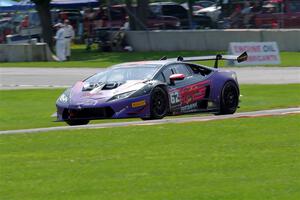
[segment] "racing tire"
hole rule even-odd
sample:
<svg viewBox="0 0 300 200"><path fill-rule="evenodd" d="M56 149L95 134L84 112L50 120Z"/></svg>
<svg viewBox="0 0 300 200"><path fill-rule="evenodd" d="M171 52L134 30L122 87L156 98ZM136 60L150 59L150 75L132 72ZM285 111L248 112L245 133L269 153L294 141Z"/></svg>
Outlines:
<svg viewBox="0 0 300 200"><path fill-rule="evenodd" d="M67 120L66 123L71 126L85 125L89 123L89 120Z"/></svg>
<svg viewBox="0 0 300 200"><path fill-rule="evenodd" d="M216 113L222 115L231 114L235 113L238 107L239 99L239 90L237 86L234 82L230 81L228 82L226 82L222 89L220 103L220 109L219 113Z"/></svg>
<svg viewBox="0 0 300 200"><path fill-rule="evenodd" d="M154 88L151 94L150 101L150 117L148 118L141 118L144 120L149 120L160 119L164 118L167 114L168 110L168 99L167 92L163 89L161 87L157 87L155 88Z"/></svg>

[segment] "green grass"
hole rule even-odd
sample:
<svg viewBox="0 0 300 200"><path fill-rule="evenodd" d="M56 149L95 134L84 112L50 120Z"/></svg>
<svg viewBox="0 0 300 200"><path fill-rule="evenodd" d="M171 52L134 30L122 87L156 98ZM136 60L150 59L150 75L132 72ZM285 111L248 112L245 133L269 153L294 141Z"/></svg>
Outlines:
<svg viewBox="0 0 300 200"><path fill-rule="evenodd" d="M240 100L241 100L240 106L241 108L237 111L251 111L256 110L269 109L289 107L295 107L300 106L300 84L289 84L287 85L241 85L241 96Z"/></svg>
<svg viewBox="0 0 300 200"><path fill-rule="evenodd" d="M0 135L0 199L19 200L57 199L106 200L120 199L141 200L187 199L192 200L214 200L223 199L234 200L239 199L248 200L296 200L300 199L300 147L299 127L300 115L287 116L228 120L167 125L143 126L88 130L51 132L36 134Z"/></svg>
<svg viewBox="0 0 300 200"><path fill-rule="evenodd" d="M108 67L112 65L124 62L146 60L157 60L164 56L171 58L176 57L180 55L184 57L192 56L215 55L218 53L225 53L227 52L207 51L181 51L169 52L165 51L151 52L100 52L95 49L89 52L85 50L83 45L75 45L72 49L72 54L71 61L67 62L20 62L0 63L0 67L68 67L84 67L99 68ZM283 52L280 53L282 64L278 66L288 67L289 66L300 66L300 52ZM207 61L203 62L197 62L208 66L213 66L214 61ZM220 62L220 66L222 67L226 65L226 62Z"/></svg>
<svg viewBox="0 0 300 200"><path fill-rule="evenodd" d="M63 89L36 89L34 90L12 90L10 91L0 90L0 130L47 127L54 126L60 126L65 125L65 123L59 122L52 122L56 119L49 117L56 111L55 102L59 95L62 93ZM300 106L300 84L291 84L287 85L241 85L241 95L242 93L240 108L237 112L247 111L251 111L265 109L280 108ZM100 120L92 121L92 123L98 123L116 121L128 121L128 119L121 120ZM129 119L132 120L140 120L138 119Z"/></svg>

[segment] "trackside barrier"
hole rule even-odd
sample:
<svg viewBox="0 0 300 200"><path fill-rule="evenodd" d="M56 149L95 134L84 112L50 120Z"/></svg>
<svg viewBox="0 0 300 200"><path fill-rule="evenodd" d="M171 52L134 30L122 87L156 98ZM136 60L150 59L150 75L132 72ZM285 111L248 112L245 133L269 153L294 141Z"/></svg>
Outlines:
<svg viewBox="0 0 300 200"><path fill-rule="evenodd" d="M0 44L0 62L15 62L34 61L52 61L54 60L51 52L48 46L44 43L39 43L35 44Z"/></svg>
<svg viewBox="0 0 300 200"><path fill-rule="evenodd" d="M264 42L273 41L277 42L280 51L300 51L300 29L227 29L225 30L183 30L151 31L127 31L127 37L128 43L132 46L135 51L170 51L189 50L202 51L206 50L219 51L227 51L230 42Z"/></svg>

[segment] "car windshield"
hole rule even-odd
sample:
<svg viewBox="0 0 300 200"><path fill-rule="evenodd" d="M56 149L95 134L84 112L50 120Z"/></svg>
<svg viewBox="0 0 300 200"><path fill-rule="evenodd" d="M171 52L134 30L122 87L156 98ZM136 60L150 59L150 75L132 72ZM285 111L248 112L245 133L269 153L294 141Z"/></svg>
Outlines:
<svg viewBox="0 0 300 200"><path fill-rule="evenodd" d="M150 5L149 7L152 13L157 14L161 13L160 12L160 7L156 5Z"/></svg>
<svg viewBox="0 0 300 200"><path fill-rule="evenodd" d="M125 82L129 80L145 80L153 77L153 76L156 71L158 66L156 65L142 65L140 66L136 65L133 67L125 67L115 68L109 69L103 72L98 73L85 80L85 82L94 83L103 83L116 82L121 83Z"/></svg>

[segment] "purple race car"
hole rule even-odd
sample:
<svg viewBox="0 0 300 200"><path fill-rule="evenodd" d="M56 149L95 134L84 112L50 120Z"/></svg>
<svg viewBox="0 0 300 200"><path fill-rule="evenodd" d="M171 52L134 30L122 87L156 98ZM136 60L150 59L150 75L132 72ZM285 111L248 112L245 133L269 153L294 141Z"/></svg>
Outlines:
<svg viewBox="0 0 300 200"><path fill-rule="evenodd" d="M236 73L231 71L218 69L218 60L235 60L240 63L248 58L246 52L239 56L225 56L219 55L215 56L195 57L171 59L164 57L158 61L149 61L125 63L113 66L82 81L78 82L72 87L66 90L58 99L56 103L57 109L57 121L64 121L70 125L84 125L95 119L120 118L126 118L137 117L145 120L150 119L160 119L168 115L176 115L194 112L212 112L216 114L233 114L238 107L239 99L239 88ZM213 68L191 63L193 61L201 61L204 60L215 60L215 66Z"/></svg>

